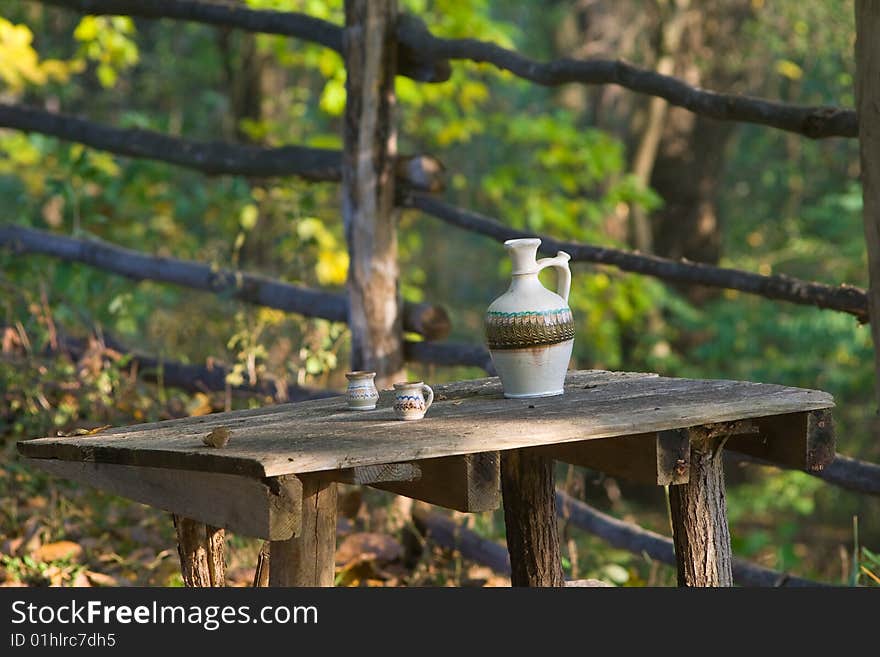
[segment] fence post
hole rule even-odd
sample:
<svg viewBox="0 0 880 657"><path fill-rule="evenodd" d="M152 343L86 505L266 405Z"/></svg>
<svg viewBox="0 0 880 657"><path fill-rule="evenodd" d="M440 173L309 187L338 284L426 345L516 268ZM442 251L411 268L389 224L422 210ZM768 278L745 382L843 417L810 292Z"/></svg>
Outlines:
<svg viewBox="0 0 880 657"><path fill-rule="evenodd" d="M343 51L347 73L342 184L342 208L350 260L348 280L349 304L349 322L352 338L352 369L376 370L378 386L383 387L402 377L403 365L402 316L398 285L398 275L394 173L396 150L395 105L396 43L395 38L396 0L346 0Z"/></svg>
<svg viewBox="0 0 880 657"><path fill-rule="evenodd" d="M871 331L874 345L875 383L875 398L880 408L880 105L880 84L877 79L880 74L880 47L878 43L876 30L880 28L880 5L868 0L856 0L855 7L856 39L855 55L857 72L855 81L856 101L859 129L859 139L863 204L863 223L867 248L869 276L868 301Z"/></svg>

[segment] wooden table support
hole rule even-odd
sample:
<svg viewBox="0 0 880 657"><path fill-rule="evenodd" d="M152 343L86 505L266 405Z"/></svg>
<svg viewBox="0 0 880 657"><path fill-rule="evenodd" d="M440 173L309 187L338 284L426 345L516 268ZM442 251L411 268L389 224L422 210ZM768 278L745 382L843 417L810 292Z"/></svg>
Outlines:
<svg viewBox="0 0 880 657"><path fill-rule="evenodd" d="M669 487L669 491L674 544L677 564L679 586L698 587L721 587L733 585L730 535L727 520L722 455L724 444L732 432L721 426L683 429L690 439L691 450L689 483Z"/></svg>
<svg viewBox="0 0 880 657"><path fill-rule="evenodd" d="M516 449L501 452L501 481L508 550L511 562L511 585L516 586L543 587L562 587L566 585L560 555L559 537L557 532L553 459L543 455L536 450Z"/></svg>
<svg viewBox="0 0 880 657"><path fill-rule="evenodd" d="M225 587L225 530L208 525L189 518L172 514L174 524L178 539L178 551L183 579L185 587Z"/></svg>
<svg viewBox="0 0 880 657"><path fill-rule="evenodd" d="M335 579L334 567L335 563L337 512L337 484L322 474L302 476L302 512L301 531L297 536L281 541L272 541L270 548L269 586L332 587Z"/></svg>

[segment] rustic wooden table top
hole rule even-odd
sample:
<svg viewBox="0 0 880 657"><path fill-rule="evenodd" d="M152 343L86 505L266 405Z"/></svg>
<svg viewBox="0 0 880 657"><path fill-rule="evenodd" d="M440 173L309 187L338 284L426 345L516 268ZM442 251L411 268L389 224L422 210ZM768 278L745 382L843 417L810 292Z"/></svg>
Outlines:
<svg viewBox="0 0 880 657"><path fill-rule="evenodd" d="M435 386L436 400L423 421L408 422L396 421L391 407L393 391L382 391L378 408L373 411L347 411L344 396L112 429L92 435L42 438L18 443L19 452L28 457L180 469L242 475L260 478L535 446L559 444L830 408L834 406L832 396L820 391L738 381L665 378L651 374L592 371L570 371L564 396L516 400L503 398L497 377ZM230 442L224 449L204 446L202 438L218 426L230 429Z"/></svg>

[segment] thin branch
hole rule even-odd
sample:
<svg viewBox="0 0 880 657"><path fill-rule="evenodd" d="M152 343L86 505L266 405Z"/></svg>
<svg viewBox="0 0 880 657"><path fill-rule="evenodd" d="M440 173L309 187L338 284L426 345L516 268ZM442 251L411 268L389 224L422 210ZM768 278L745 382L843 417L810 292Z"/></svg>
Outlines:
<svg viewBox="0 0 880 657"><path fill-rule="evenodd" d="M538 237L542 240L541 251L553 254L560 249L569 253L573 261L588 262L614 266L622 270L651 276L676 283L732 289L773 299L849 313L862 322L869 322L867 296L863 289L847 285L835 286L792 278L784 275L765 276L736 269L672 259L580 243L566 242L547 236L511 228L489 217L459 208L425 194L412 192L403 195L401 203L404 207L416 208L451 225L487 236L499 242L520 237Z"/></svg>
<svg viewBox="0 0 880 657"><path fill-rule="evenodd" d="M800 106L740 95L718 93L694 87L674 77L639 68L619 60L585 60L561 59L548 62L540 62L492 43L475 39L446 39L435 37L417 21L402 20L398 26L398 39L410 49L422 53L427 60L467 60L490 63L517 76L545 86L557 86L568 83L599 84L616 84L636 92L662 98L671 104L710 118L761 124L815 138L859 136L856 111L842 108Z"/></svg>
<svg viewBox="0 0 880 657"><path fill-rule="evenodd" d="M348 302L345 296L311 289L259 275L217 268L198 262L149 255L98 240L72 238L12 224L0 224L0 247L5 247L18 254L41 254L82 263L136 280L152 280L233 297L242 301L308 316L343 322L347 321ZM404 330L419 333L434 339L445 337L451 327L444 309L429 304L404 304Z"/></svg>
<svg viewBox="0 0 880 657"><path fill-rule="evenodd" d="M670 565L676 565L673 543L671 539L633 524L625 522L603 513L557 489L556 493L557 511L558 516L575 526L599 537L613 546L640 555L646 555L652 559ZM733 572L735 583L742 586L768 587L777 586L824 586L822 583L793 576L766 568L738 558L733 559Z"/></svg>
<svg viewBox="0 0 880 657"><path fill-rule="evenodd" d="M207 174L228 174L260 177L279 176L298 176L311 181L337 181L341 179L341 156L340 151L293 146L274 148L262 148L223 142L204 142L172 137L154 131L110 127L76 117L23 106L0 103L0 127L39 133L82 144L119 155L156 160L195 169Z"/></svg>

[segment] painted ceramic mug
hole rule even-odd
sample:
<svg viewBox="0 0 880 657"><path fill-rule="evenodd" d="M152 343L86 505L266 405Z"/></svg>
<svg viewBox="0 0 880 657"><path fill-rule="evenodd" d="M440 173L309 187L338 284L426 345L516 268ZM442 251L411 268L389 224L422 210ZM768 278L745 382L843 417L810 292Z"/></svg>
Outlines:
<svg viewBox="0 0 880 657"><path fill-rule="evenodd" d="M359 371L349 372L345 375L349 382L346 394L346 400L349 409L356 410L374 410L379 399L379 395L374 382L375 372Z"/></svg>
<svg viewBox="0 0 880 657"><path fill-rule="evenodd" d="M395 392L394 411L399 420L418 420L422 418L432 403L434 398L433 390L427 385L420 381L416 382L394 383Z"/></svg>

